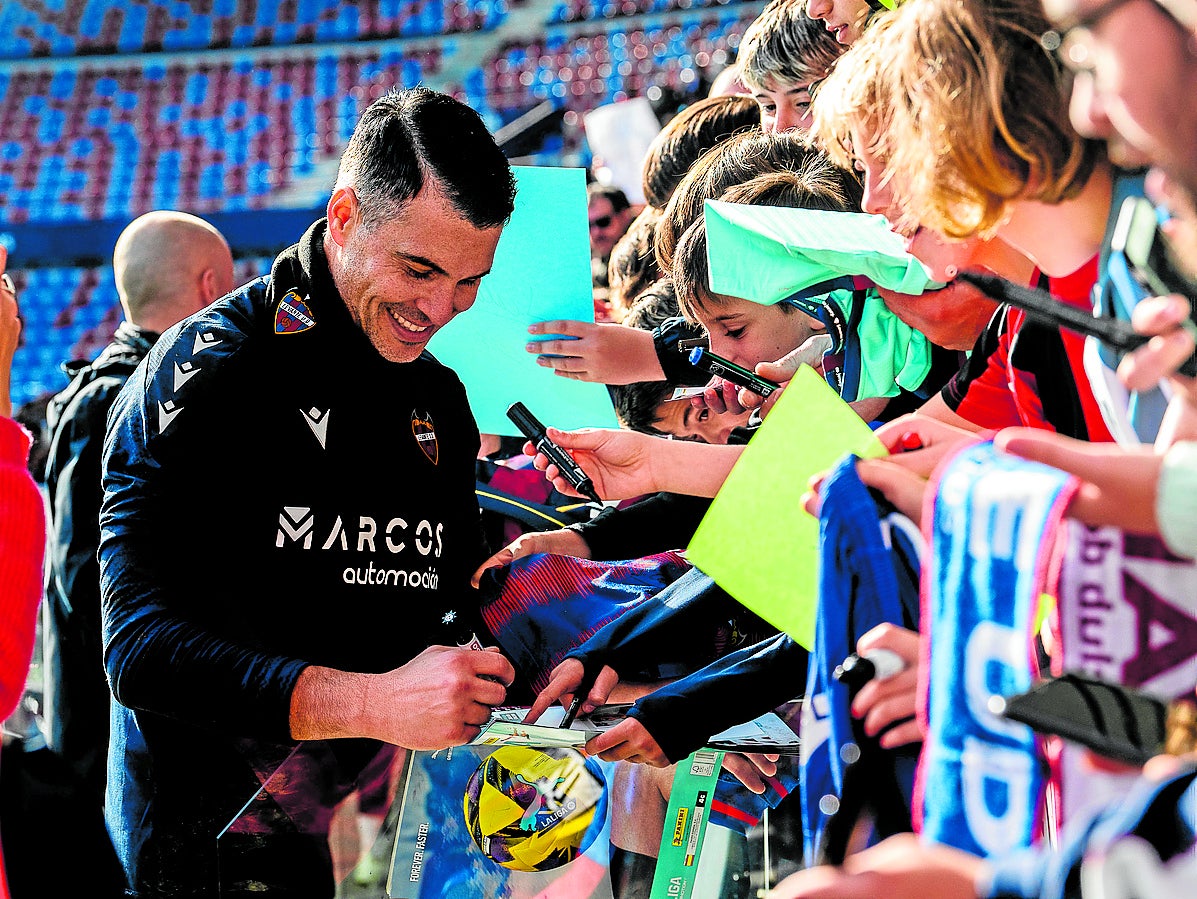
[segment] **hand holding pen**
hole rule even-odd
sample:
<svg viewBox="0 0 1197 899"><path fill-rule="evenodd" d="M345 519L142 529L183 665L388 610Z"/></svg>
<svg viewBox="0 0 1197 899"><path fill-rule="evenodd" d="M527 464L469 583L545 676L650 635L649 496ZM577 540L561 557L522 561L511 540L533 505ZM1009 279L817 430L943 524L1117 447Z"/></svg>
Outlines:
<svg viewBox="0 0 1197 899"><path fill-rule="evenodd" d="M700 444L664 441L657 437L623 428L587 428L571 431L551 430L551 439L558 449L570 457L583 475L591 479L591 485L598 495L609 500L630 498L665 489L657 480L654 462L663 445L676 443L678 447L694 448ZM569 494L581 495L552 456L539 449L534 441L530 441L534 467L544 472L558 490Z"/></svg>
<svg viewBox="0 0 1197 899"><path fill-rule="evenodd" d="M562 728L569 728L575 721L593 687L597 676L584 673L583 678L578 685L575 690L569 706L560 726Z"/></svg>
<svg viewBox="0 0 1197 899"><path fill-rule="evenodd" d="M569 453L548 437L546 428L521 402L515 402L508 408L507 414L509 418L540 454L544 455L557 469L560 477L564 478L577 493L597 502L601 501L590 477L577 463Z"/></svg>
<svg viewBox="0 0 1197 899"><path fill-rule="evenodd" d="M917 663L919 648L919 633L885 622L861 636L857 644L858 657L871 662L874 669L873 676L862 684L856 692L852 704L852 715L862 719L865 733L871 736L880 735L879 743L885 749L923 740L923 736L916 718L917 694Z"/></svg>
<svg viewBox="0 0 1197 899"><path fill-rule="evenodd" d="M602 666L596 675L589 675L578 658L567 658L555 667L550 674L549 683L539 693L525 718L525 723L535 723L551 705L568 695L572 697L566 716L562 721L562 728L570 725L586 704L587 697L591 700L589 707L593 708L604 703L619 680L618 674L609 666Z"/></svg>
<svg viewBox="0 0 1197 899"><path fill-rule="evenodd" d="M855 721L853 727L853 741L856 751L849 756L843 753L845 765L838 797L838 806L829 814L815 847L817 865L840 866L850 852L854 834L864 828L880 825L886 808L899 807L906 800L882 753L886 734L877 740L877 728L869 728L867 718L864 726ZM918 634L887 623L873 628L857 641L857 650L834 669L832 677L846 688L853 716L862 717L857 701L866 689L898 681L911 668L915 655L907 656L907 651L917 651ZM913 686L909 692L913 700Z"/></svg>
<svg viewBox="0 0 1197 899"><path fill-rule="evenodd" d="M688 351L688 359L691 365L714 379L705 389L700 397L692 398L691 403L697 407L704 406L719 414L728 413L738 414L750 408L740 401L741 391L763 399L780 390L780 385L755 375L752 371L713 353L706 346L696 346Z"/></svg>
<svg viewBox="0 0 1197 899"><path fill-rule="evenodd" d="M691 365L714 377L718 377L739 387L756 393L766 398L781 386L777 383L763 378L751 371L711 352L708 348L699 346L691 349L688 359Z"/></svg>

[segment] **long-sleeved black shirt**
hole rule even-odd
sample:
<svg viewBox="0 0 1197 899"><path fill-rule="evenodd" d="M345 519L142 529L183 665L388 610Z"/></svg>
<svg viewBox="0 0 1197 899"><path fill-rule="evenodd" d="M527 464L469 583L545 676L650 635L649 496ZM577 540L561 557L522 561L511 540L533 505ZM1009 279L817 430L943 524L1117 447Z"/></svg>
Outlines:
<svg viewBox="0 0 1197 899"><path fill-rule="evenodd" d="M302 669L311 664L358 672L383 672L401 666L431 644L458 642L481 622L468 577L485 556L472 475L481 440L460 380L427 353L406 365L387 362L374 350L336 292L323 252L320 221L274 263L270 277L254 281L168 331L126 383L113 409L105 450L100 552L106 670L115 696L107 816L116 847L136 891L214 894L217 835L296 745L289 732L290 695ZM290 793L252 806L264 834L304 830L302 822L337 797L325 791L338 777L322 766L319 777L285 784ZM237 873L243 884L312 880L312 871L294 860L304 849L294 844L275 859L249 863ZM346 762L346 779L377 746L366 741L332 741L331 753ZM232 869L226 837L220 867Z"/></svg>

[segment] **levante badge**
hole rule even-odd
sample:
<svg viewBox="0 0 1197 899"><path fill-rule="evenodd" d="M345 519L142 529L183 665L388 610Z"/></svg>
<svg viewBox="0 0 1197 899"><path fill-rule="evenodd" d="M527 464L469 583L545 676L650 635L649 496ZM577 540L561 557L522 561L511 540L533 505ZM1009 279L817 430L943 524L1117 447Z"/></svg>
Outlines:
<svg viewBox="0 0 1197 899"><path fill-rule="evenodd" d="M438 459L438 444L434 426L429 413L422 416L417 412L413 411L411 421L413 434L420 448L429 460L436 466Z"/></svg>
<svg viewBox="0 0 1197 899"><path fill-rule="evenodd" d="M274 333L279 334L291 334L303 332L315 326L316 322L306 300L300 296L296 290L289 290L279 302L274 321Z"/></svg>

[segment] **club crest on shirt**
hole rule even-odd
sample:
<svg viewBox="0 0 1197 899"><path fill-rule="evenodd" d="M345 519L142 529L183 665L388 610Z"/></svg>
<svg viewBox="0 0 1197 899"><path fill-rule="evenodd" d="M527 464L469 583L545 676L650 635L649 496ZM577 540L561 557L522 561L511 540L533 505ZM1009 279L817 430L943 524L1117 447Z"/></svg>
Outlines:
<svg viewBox="0 0 1197 899"><path fill-rule="evenodd" d="M299 333L314 327L316 323L306 299L301 297L297 291L293 289L287 292L279 302L274 321L274 333L279 334L288 334Z"/></svg>
<svg viewBox="0 0 1197 899"><path fill-rule="evenodd" d="M418 445L428 459L435 465L438 461L438 444L434 426L430 415L426 413L422 418L418 412L413 411L411 421L413 435Z"/></svg>

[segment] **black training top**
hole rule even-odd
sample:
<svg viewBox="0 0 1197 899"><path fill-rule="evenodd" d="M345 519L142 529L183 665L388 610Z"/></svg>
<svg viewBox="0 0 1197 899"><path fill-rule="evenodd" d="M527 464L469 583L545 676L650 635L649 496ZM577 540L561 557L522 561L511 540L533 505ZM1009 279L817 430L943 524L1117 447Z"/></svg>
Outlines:
<svg viewBox="0 0 1197 899"><path fill-rule="evenodd" d="M300 672L311 664L358 672L384 672L400 666L431 644L453 644L478 627L477 596L467 579L485 556L472 474L481 439L459 378L427 353L407 365L388 362L375 351L336 292L323 251L324 222L318 222L275 262L270 276L248 284L169 330L126 383L113 410L105 450L100 552L106 669L115 697L107 817L119 853L135 889L166 894L213 890L216 837L268 774L296 745L289 737L290 696ZM238 873L252 891L273 878L311 877L310 867L284 861ZM263 802L256 805L266 832L301 829L294 809ZM341 740L332 753L352 756L351 741ZM330 800L322 795L301 801L316 809ZM378 747L364 745L356 763Z"/></svg>

